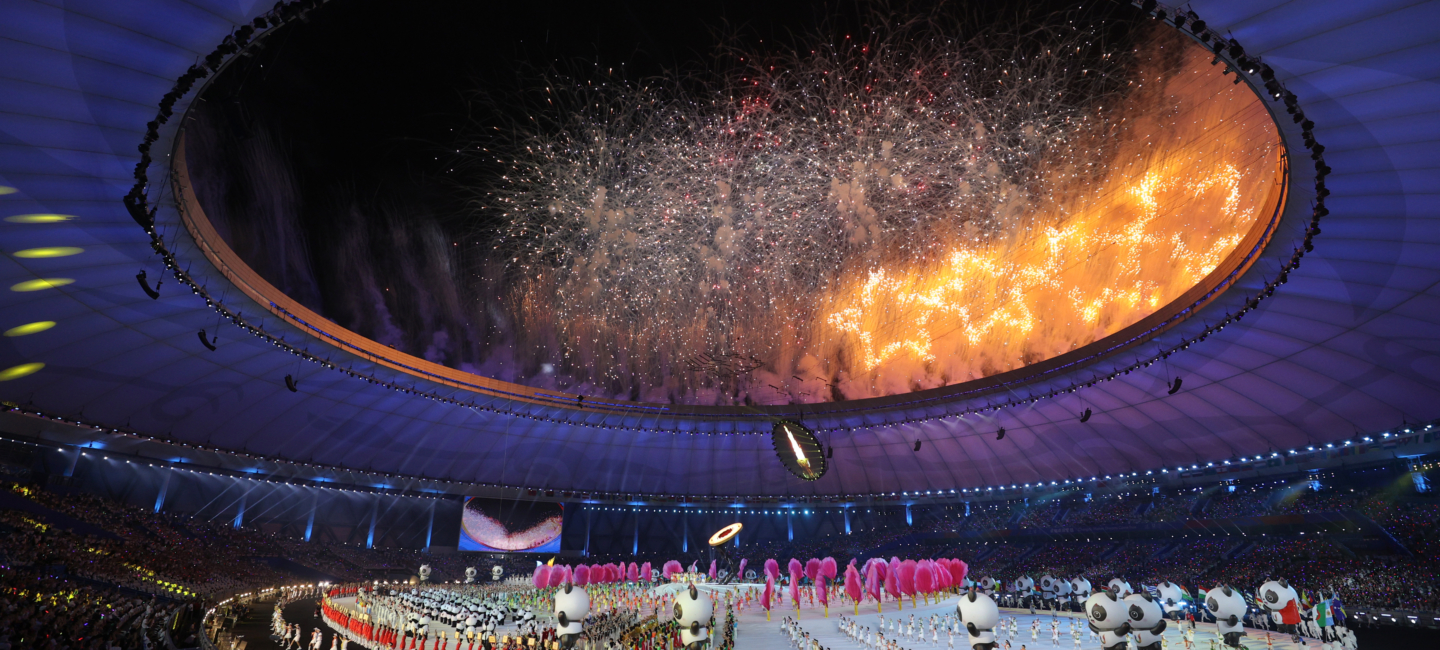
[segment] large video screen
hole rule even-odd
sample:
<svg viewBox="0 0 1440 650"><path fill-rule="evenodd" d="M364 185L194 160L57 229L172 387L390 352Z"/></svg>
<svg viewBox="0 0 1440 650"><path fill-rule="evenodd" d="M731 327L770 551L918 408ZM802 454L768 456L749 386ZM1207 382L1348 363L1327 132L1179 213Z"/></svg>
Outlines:
<svg viewBox="0 0 1440 650"><path fill-rule="evenodd" d="M512 553L555 553L559 551L564 512L563 504L467 497L464 504L458 550L465 551L503 552Z"/></svg>

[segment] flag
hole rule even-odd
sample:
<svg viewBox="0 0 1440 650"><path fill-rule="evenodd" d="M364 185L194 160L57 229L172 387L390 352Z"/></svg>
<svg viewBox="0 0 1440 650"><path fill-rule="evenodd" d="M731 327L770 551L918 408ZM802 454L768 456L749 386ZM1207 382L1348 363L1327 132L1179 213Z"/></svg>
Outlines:
<svg viewBox="0 0 1440 650"><path fill-rule="evenodd" d="M1333 625L1329 610L1329 601L1322 600L1315 605L1315 622L1317 626L1322 627Z"/></svg>

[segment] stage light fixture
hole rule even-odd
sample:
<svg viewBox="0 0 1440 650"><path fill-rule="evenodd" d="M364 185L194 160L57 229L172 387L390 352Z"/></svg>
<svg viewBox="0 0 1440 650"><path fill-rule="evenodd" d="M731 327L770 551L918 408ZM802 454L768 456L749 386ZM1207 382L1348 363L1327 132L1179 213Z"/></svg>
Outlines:
<svg viewBox="0 0 1440 650"><path fill-rule="evenodd" d="M140 288L145 290L145 295L150 296L151 301L160 299L160 282L166 281L162 278L159 282L155 282L155 288L151 289L149 283L145 281L145 270L141 268L140 272L135 274L135 281L140 283Z"/></svg>

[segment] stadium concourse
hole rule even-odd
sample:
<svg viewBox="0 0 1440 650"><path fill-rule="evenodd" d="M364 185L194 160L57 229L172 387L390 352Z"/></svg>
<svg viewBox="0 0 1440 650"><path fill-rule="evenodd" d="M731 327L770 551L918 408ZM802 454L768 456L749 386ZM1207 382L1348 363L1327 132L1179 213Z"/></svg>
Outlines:
<svg viewBox="0 0 1440 650"><path fill-rule="evenodd" d="M1235 650L1383 650L1440 647L1440 74L1440 0L1038 0L1022 3L922 0L906 3L370 0L0 0L0 650Z"/></svg>

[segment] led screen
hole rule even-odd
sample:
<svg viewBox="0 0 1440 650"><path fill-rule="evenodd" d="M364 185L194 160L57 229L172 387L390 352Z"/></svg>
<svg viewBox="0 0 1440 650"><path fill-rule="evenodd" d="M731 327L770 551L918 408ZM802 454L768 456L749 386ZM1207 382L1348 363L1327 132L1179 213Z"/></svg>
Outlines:
<svg viewBox="0 0 1440 650"><path fill-rule="evenodd" d="M531 553L554 553L560 551L560 539L563 523L563 504L516 501L467 497L463 508L460 537L458 547L460 551Z"/></svg>

